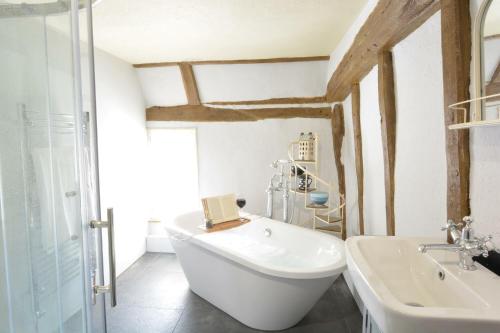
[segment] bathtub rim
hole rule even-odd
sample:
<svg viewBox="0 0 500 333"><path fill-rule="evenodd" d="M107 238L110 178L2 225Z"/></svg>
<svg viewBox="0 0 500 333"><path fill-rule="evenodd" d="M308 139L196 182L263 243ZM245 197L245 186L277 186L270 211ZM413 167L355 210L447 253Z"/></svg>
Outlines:
<svg viewBox="0 0 500 333"><path fill-rule="evenodd" d="M288 224L286 226L292 228L301 228L301 232L311 233L316 237L325 239L326 238L334 242L336 247L341 254L341 258L332 264L313 268L299 269L295 267L288 269L286 267L269 264L270 263L263 264L253 259L232 252L224 248L218 247L204 241L204 239L197 237L199 234L191 233L184 228L177 226L175 222L182 217L190 214L185 214L175 219L173 223L166 224L165 228L170 238L176 241L185 241L197 246L201 247L233 262L241 265L263 274L275 277L293 279L313 279L324 278L340 274L347 269L344 241L333 236L297 226ZM274 220L270 220L277 223L284 223ZM226 231L218 231L218 233L223 233ZM259 223L258 219L253 223Z"/></svg>

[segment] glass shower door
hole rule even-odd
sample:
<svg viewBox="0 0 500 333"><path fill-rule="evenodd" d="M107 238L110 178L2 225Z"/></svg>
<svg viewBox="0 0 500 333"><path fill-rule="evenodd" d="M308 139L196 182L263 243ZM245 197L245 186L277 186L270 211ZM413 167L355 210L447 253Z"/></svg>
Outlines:
<svg viewBox="0 0 500 333"><path fill-rule="evenodd" d="M93 298L92 280L100 281L98 248L99 242L96 232L89 229L88 222L95 214L96 202L94 178L90 164L93 155L87 140L89 127L82 106L82 92L85 82L80 79L82 63L78 30L78 12L79 1L26 1L9 0L0 2L0 333L63 332L105 332L103 297ZM87 91L93 92L91 86Z"/></svg>

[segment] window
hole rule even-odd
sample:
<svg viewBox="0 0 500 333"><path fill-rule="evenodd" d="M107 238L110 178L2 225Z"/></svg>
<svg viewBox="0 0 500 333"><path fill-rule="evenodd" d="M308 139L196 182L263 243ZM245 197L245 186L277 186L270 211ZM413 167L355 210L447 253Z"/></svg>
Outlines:
<svg viewBox="0 0 500 333"><path fill-rule="evenodd" d="M148 166L150 215L151 219L155 219L164 222L172 221L177 216L200 208L200 204L198 188L198 171L197 150L196 129L148 129L149 148L148 155L149 161Z"/></svg>

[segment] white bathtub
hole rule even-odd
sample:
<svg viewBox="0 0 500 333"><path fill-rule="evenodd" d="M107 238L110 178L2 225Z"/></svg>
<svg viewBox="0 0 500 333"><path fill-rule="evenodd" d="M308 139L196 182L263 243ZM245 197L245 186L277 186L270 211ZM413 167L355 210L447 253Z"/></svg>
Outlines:
<svg viewBox="0 0 500 333"><path fill-rule="evenodd" d="M167 225L168 232L192 291L249 327L262 330L281 330L291 327L301 320L336 279L346 268L344 249L344 242L336 237L257 216L248 216L252 221L236 228L212 233L206 233L198 227L203 224L203 212L195 212L178 217L172 224ZM272 233L266 237L266 229Z"/></svg>

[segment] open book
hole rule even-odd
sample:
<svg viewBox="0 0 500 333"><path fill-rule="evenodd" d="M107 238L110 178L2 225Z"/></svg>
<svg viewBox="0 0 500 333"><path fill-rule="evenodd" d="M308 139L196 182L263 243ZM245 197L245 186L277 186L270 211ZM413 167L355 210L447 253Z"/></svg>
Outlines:
<svg viewBox="0 0 500 333"><path fill-rule="evenodd" d="M236 196L233 194L227 194L229 195L218 196L214 197L202 198L202 202L204 210L205 218L215 224L239 219L239 213L238 208L236 204Z"/></svg>

